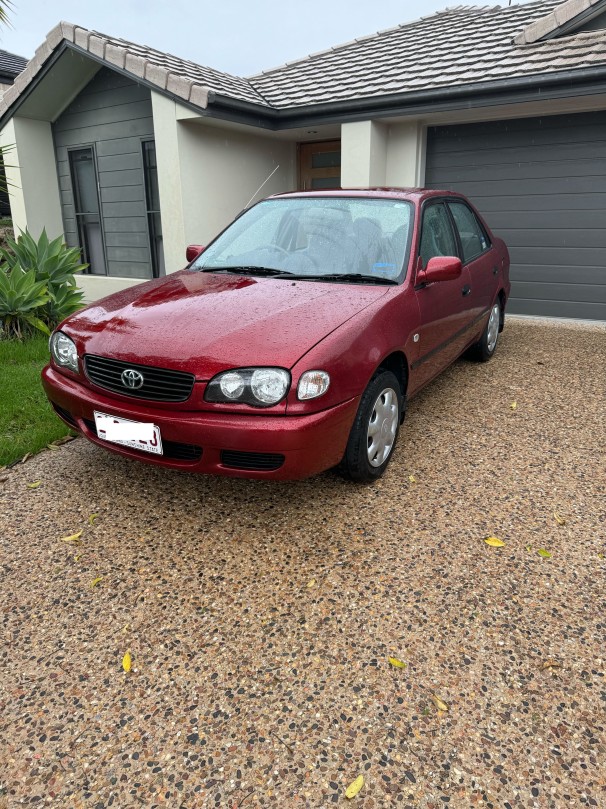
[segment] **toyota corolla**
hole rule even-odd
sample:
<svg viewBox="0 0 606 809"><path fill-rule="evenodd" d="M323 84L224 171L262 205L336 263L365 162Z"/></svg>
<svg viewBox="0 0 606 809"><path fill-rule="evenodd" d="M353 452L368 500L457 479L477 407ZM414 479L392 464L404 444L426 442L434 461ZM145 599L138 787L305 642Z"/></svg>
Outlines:
<svg viewBox="0 0 606 809"><path fill-rule="evenodd" d="M44 388L57 414L72 428L100 447L130 458L185 471L267 479L301 479L334 467L354 481L371 482L383 474L392 456L408 400L466 350L486 362L495 352L510 289L508 250L466 198L450 191L372 189L291 193L268 198L247 209L207 247L189 247L187 268L107 297L68 317L50 337L51 360L42 374Z"/></svg>

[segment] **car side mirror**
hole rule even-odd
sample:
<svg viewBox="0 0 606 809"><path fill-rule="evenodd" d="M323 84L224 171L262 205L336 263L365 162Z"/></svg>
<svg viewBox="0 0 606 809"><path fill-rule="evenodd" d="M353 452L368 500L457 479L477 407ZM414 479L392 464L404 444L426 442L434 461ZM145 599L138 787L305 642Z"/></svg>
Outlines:
<svg viewBox="0 0 606 809"><path fill-rule="evenodd" d="M205 247L200 245L189 245L186 249L186 259L188 263L193 261L204 251Z"/></svg>
<svg viewBox="0 0 606 809"><path fill-rule="evenodd" d="M452 280L459 278L462 272L462 262L458 257L450 256L436 256L429 260L426 268L419 273L417 277L417 282L426 284L443 281Z"/></svg>

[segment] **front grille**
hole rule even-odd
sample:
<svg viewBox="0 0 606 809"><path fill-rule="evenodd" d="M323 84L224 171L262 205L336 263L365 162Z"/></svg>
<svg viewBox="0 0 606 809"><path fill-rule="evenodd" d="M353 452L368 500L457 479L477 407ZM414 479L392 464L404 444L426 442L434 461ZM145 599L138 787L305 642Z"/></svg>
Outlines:
<svg viewBox="0 0 606 809"><path fill-rule="evenodd" d="M191 394L194 383L194 374L142 365L93 355L85 355L84 360L85 371L90 381L102 388L131 397L163 402L182 402L187 400ZM139 371L143 376L144 381L141 387L137 389L130 388L123 384L121 376L123 371L128 369Z"/></svg>
<svg viewBox="0 0 606 809"><path fill-rule="evenodd" d="M202 456L202 448L198 446L189 444L162 440L162 446L163 452L162 456L156 456L143 450L134 450L146 456L159 457L166 458L172 460L176 460L192 462L198 461ZM97 435L95 422L84 418L84 423L93 434ZM129 447L123 448L130 450L135 448Z"/></svg>
<svg viewBox="0 0 606 809"><path fill-rule="evenodd" d="M57 414L65 421L72 426L77 430L79 429L77 423L71 413L65 410L53 402L51 402L52 406Z"/></svg>
<svg viewBox="0 0 606 809"><path fill-rule="evenodd" d="M221 461L222 465L228 468L252 471L274 471L280 468L283 464L285 459L285 455L274 453L259 453L221 450Z"/></svg>

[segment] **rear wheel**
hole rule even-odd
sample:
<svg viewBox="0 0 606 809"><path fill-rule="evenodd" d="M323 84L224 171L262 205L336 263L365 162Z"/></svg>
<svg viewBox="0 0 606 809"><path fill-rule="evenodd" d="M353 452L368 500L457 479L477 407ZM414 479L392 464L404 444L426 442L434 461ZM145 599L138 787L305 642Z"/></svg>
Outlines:
<svg viewBox="0 0 606 809"><path fill-rule="evenodd" d="M491 309L489 318L483 333L478 343L473 346L471 350L473 357L483 362L489 361L494 354L497 346L498 338L501 327L501 309L500 305L497 301Z"/></svg>
<svg viewBox="0 0 606 809"><path fill-rule="evenodd" d="M380 371L370 382L361 399L359 407L350 435L344 457L338 469L346 476L357 482L372 482L382 476L391 458L398 436L402 407L402 393L399 382L391 371Z"/></svg>

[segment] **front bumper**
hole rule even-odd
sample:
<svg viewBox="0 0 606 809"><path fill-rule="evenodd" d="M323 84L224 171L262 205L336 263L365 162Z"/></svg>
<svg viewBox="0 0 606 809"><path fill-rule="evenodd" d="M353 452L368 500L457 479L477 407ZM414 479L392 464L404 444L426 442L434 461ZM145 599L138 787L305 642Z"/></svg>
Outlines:
<svg viewBox="0 0 606 809"><path fill-rule="evenodd" d="M127 403L90 388L58 372L49 365L42 371L42 381L46 394L58 415L71 427L76 429L92 442L122 456L157 465L191 472L250 478L285 480L310 477L338 464L343 456L359 401L357 397L328 410L304 416L238 414L161 410L137 401ZM98 438L94 426L94 410L136 421L152 422L160 428L163 443L168 449L166 455L156 455L122 446Z"/></svg>

